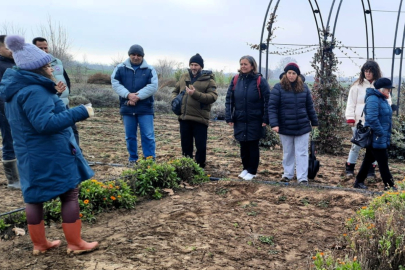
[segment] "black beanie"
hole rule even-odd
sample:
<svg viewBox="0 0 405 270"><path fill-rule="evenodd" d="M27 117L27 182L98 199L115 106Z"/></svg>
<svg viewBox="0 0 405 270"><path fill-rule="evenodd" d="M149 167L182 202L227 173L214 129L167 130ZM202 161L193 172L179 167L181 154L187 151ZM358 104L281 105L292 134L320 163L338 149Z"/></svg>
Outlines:
<svg viewBox="0 0 405 270"><path fill-rule="evenodd" d="M191 57L189 62L189 66L192 63L196 63L200 65L203 69L204 67L204 61L202 57L201 58L200 54L197 53L197 54Z"/></svg>
<svg viewBox="0 0 405 270"><path fill-rule="evenodd" d="M139 45L136 44L131 46L128 52L128 55L135 54L142 55L140 56L144 57L144 52L143 48Z"/></svg>
<svg viewBox="0 0 405 270"><path fill-rule="evenodd" d="M292 70L296 72L298 76L299 75L301 74L300 71L299 66L297 64L293 63L289 63L289 65L288 63L284 69L285 72L289 71L287 70Z"/></svg>

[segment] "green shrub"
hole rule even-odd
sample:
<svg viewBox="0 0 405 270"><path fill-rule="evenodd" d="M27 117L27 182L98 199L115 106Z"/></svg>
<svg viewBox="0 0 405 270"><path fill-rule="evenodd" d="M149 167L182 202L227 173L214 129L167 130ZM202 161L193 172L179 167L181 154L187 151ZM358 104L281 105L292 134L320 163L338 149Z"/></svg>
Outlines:
<svg viewBox="0 0 405 270"><path fill-rule="evenodd" d="M386 192L381 196L374 198L368 207L364 206L356 212L356 215L346 221L346 231L343 235L347 244L351 249L351 254L353 258L355 255L363 269L399 269L404 266L405 258L405 225L404 221L405 217L405 183L402 181L397 183L402 191L392 191Z"/></svg>
<svg viewBox="0 0 405 270"><path fill-rule="evenodd" d="M362 269L356 258L352 260L351 260L346 256L344 260L339 259L335 259L334 256L329 255L325 255L323 252L319 252L312 258L313 260L314 266L316 270L360 270Z"/></svg>
<svg viewBox="0 0 405 270"><path fill-rule="evenodd" d="M155 198L161 198L160 188L179 188L179 179L176 174L174 167L167 163L158 164L152 158L146 158L148 159L141 160L135 165L134 165L133 169L124 171L122 176L124 177L135 193L141 196L152 196Z"/></svg>
<svg viewBox="0 0 405 270"><path fill-rule="evenodd" d="M177 159L170 162L169 160L169 163L174 166L177 175L181 180L182 181L186 182L192 185L200 184L204 182L208 182L209 181L209 177L205 174L203 169L196 163L191 159L190 158L182 157L184 158Z"/></svg>
<svg viewBox="0 0 405 270"><path fill-rule="evenodd" d="M278 134L271 129L270 126L266 126L265 128L264 126L265 135L259 142L259 146L261 146L271 148L277 145L280 145L280 140Z"/></svg>
<svg viewBox="0 0 405 270"><path fill-rule="evenodd" d="M94 74L89 76L87 82L87 83L94 84L100 84L111 85L111 76L107 74L100 73L96 73Z"/></svg>
<svg viewBox="0 0 405 270"><path fill-rule="evenodd" d="M390 159L391 158L401 159L405 159L405 115L399 115L401 116L391 118L393 119L393 123L391 141L391 145L388 151Z"/></svg>

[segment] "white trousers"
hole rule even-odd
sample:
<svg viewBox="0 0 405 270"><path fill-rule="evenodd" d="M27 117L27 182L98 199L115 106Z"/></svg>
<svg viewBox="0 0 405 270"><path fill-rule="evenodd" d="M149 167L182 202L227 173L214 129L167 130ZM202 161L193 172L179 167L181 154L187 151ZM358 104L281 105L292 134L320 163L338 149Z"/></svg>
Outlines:
<svg viewBox="0 0 405 270"><path fill-rule="evenodd" d="M279 134L283 149L283 166L284 170L283 177L286 177L291 180L294 176L294 172L295 168L298 182L304 181L308 181L308 161L309 157L308 150L309 133L298 136L292 136Z"/></svg>

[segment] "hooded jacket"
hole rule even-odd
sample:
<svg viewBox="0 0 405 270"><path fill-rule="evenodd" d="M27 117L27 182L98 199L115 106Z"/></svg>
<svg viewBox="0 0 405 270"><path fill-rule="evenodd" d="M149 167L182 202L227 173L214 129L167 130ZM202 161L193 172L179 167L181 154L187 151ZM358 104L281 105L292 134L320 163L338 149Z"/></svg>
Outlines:
<svg viewBox="0 0 405 270"><path fill-rule="evenodd" d="M314 107L311 93L307 85L304 83L304 91L302 92L287 91L282 88L281 83L277 83L271 91L269 105L269 120L271 127L279 127L279 134L293 136L299 136L307 133L311 131L313 126L318 126L318 119Z"/></svg>
<svg viewBox="0 0 405 270"><path fill-rule="evenodd" d="M7 69L7 68L11 68L16 65L15 64L14 60L0 55L0 81L1 81L4 74ZM4 100L0 98L0 103L1 111L4 112Z"/></svg>
<svg viewBox="0 0 405 270"><path fill-rule="evenodd" d="M362 114L365 104L366 88L374 88L373 84L374 82L370 83L366 78L361 85L357 82L354 83L350 89L347 101L345 115L347 123L352 123L357 124L361 119L364 124L364 114L362 117ZM387 100L390 105L392 104L391 97Z"/></svg>
<svg viewBox="0 0 405 270"><path fill-rule="evenodd" d="M206 71L204 69L198 77L193 83L190 76L190 72L183 74L180 79L177 83L172 93L172 100L182 91L186 89L186 81L190 81L195 89L196 90L191 96L186 93L183 97L182 102L181 111L181 115L179 116L179 120L189 120L198 122L204 124L208 126L210 116L211 106L217 99L218 95L216 89L216 84L214 78L214 74L210 71Z"/></svg>
<svg viewBox="0 0 405 270"><path fill-rule="evenodd" d="M0 94L6 102L6 116L10 125L14 141L14 146L24 199L25 203L41 203L56 197L77 186L80 182L91 178L94 174L83 157L80 148L76 143L71 127L75 122L83 120L89 117L87 110L83 105L67 110L65 105L56 94L55 83L45 77L29 71L16 69L7 69L0 84Z"/></svg>
<svg viewBox="0 0 405 270"><path fill-rule="evenodd" d="M368 88L366 91L364 112L365 118L365 126L370 126L373 132L373 140L372 147L378 149L386 149L390 144L391 135L392 119L392 110L386 98L382 93L377 90L373 88Z"/></svg>
<svg viewBox="0 0 405 270"><path fill-rule="evenodd" d="M270 95L270 87L265 79L261 79L260 86L260 96L259 94L257 84L257 79L262 74L248 74L246 75L240 75L234 89L233 78L228 89L226 97L225 110L226 116L225 118L227 123L232 122L234 123L234 135L236 140L241 141L252 141L262 139L263 131L262 123L269 124L268 111L268 103Z"/></svg>
<svg viewBox="0 0 405 270"><path fill-rule="evenodd" d="M132 66L129 57L127 60L117 66L112 73L111 78L112 87L119 96L120 102L120 113L123 115L148 114L146 115L154 114L154 95L158 89L158 77L155 69L144 60L138 69L134 70ZM137 93L140 99L135 106L129 106L125 104L128 100L127 96L131 93Z"/></svg>

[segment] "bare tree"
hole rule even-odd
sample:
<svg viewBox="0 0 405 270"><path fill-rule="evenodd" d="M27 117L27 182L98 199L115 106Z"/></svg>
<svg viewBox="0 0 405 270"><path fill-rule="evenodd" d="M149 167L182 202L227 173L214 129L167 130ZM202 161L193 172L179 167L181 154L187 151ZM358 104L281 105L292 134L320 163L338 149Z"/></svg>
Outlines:
<svg viewBox="0 0 405 270"><path fill-rule="evenodd" d="M16 35L25 36L26 29L25 31L25 29L15 25L11 22L4 22L1 27L0 34L5 35Z"/></svg>
<svg viewBox="0 0 405 270"><path fill-rule="evenodd" d="M59 58L63 62L64 66L69 66L73 60L73 56L69 53L69 49L71 44L69 38L66 28L61 25L60 22L56 23L52 20L51 16L48 15L47 24L40 26L41 35L48 41L48 45L50 52L54 57Z"/></svg>
<svg viewBox="0 0 405 270"><path fill-rule="evenodd" d="M111 64L115 67L120 64L124 62L125 58L125 56L121 55L123 54L117 53L117 55L111 58L112 62Z"/></svg>
<svg viewBox="0 0 405 270"><path fill-rule="evenodd" d="M163 59L159 59L158 61L157 59L157 64L154 66L156 71L160 77L161 78L170 78L172 75L175 69L175 67L179 67L179 63L177 61L173 60Z"/></svg>

